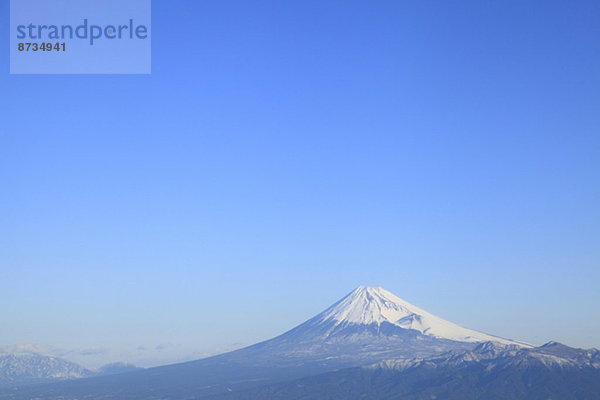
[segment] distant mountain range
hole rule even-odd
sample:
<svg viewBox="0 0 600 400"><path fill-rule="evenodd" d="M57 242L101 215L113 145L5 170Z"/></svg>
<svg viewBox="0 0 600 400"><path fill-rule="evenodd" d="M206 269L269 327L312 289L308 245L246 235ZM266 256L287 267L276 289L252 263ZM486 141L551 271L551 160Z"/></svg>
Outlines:
<svg viewBox="0 0 600 400"><path fill-rule="evenodd" d="M346 369L287 382L265 386L240 392L210 397L210 400L278 400L304 399L341 400L385 399L418 400L442 399L447 400L545 400L552 399L563 400L600 399L600 352L596 350L583 350L571 348L554 342L535 348L523 348L503 345L496 342L485 342L468 351L453 351L436 356L422 359L402 359L385 361L369 366Z"/></svg>
<svg viewBox="0 0 600 400"><path fill-rule="evenodd" d="M45 383L57 381L68 380L127 372L140 369L130 364L119 363L109 364L95 370L87 369L75 363L67 361L58 357L44 355L28 351L27 352L5 353L0 353L0 387L5 386L15 386L38 383Z"/></svg>
<svg viewBox="0 0 600 400"><path fill-rule="evenodd" d="M579 398L600 398L600 391L594 383L600 369L598 350L579 350L555 343L535 348L530 345L461 327L431 314L378 287L359 287L320 314L276 338L232 352L196 361L104 376L98 376L34 386L23 386L0 392L0 397L12 400L39 399L43 400L108 399L138 400L223 398L228 399L426 399L509 399L541 399L554 388L582 394Z"/></svg>
<svg viewBox="0 0 600 400"><path fill-rule="evenodd" d="M77 364L66 361L60 358L31 353L16 353L12 354L0 354L0 384L1 386L31 383L47 382L57 380L73 379L94 376L93 372Z"/></svg>

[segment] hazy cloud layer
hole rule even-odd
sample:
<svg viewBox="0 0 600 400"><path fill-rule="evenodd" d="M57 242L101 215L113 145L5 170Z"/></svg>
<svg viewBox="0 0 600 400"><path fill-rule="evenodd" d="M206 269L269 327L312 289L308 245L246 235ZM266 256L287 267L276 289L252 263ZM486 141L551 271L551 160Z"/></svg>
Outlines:
<svg viewBox="0 0 600 400"><path fill-rule="evenodd" d="M120 362L133 364L144 367L150 367L194 360L211 356L232 350L241 347L241 343L235 343L228 347L222 347L210 349L195 349L177 343L165 342L154 345L139 345L116 349L111 349L107 347L98 347L66 349L44 344L20 344L0 346L0 353L35 353L62 358L89 368L97 368L107 364Z"/></svg>

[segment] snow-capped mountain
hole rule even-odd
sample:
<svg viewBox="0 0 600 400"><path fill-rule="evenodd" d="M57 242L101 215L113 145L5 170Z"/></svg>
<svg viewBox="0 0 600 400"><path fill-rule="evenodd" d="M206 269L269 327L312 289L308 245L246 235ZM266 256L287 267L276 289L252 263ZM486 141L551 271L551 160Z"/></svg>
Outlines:
<svg viewBox="0 0 600 400"><path fill-rule="evenodd" d="M77 364L55 357L27 352L28 353L8 353L0 354L0 385L14 385L28 383L35 383L59 380L74 379L93 376L93 372Z"/></svg>
<svg viewBox="0 0 600 400"><path fill-rule="evenodd" d="M461 342L474 342L493 341L506 344L524 345L524 344L490 335L462 327L434 315L420 308L415 306L380 287L372 287L360 286L345 297L315 317L310 321L315 325L320 324L330 328L324 333L328 336L340 330L353 325L361 325L366 326L388 324L402 329L413 330L428 336Z"/></svg>
<svg viewBox="0 0 600 400"><path fill-rule="evenodd" d="M387 360L367 367L367 368L376 368L393 369L397 371L418 368L436 369L449 367L463 369L476 365L489 372L498 369L513 368L520 370L527 369L532 367L549 369L556 368L560 369L581 368L600 370L600 351L596 349L577 349L555 342L550 342L542 346L526 348L514 345L506 345L496 342L484 342L479 344L473 349L465 351L453 351L426 358Z"/></svg>
<svg viewBox="0 0 600 400"><path fill-rule="evenodd" d="M471 348L480 342L491 341L509 345L527 347L528 345L465 328L447 321L413 305L380 287L372 287L360 286L324 311L293 329L273 339L230 353L230 357L251 357L258 365L271 365L274 357L295 364L300 361L305 364L310 363L328 368L334 367L338 368L359 365L386 358L409 357L424 357L452 350L465 350Z"/></svg>
<svg viewBox="0 0 600 400"><path fill-rule="evenodd" d="M131 364L121 363L114 363L105 365L97 369L88 369L78 364L63 359L58 357L36 353L40 348L33 346L25 346L19 345L15 346L5 347L5 349L15 349L21 351L13 352L0 352L0 386L15 386L36 383L45 383L66 380L70 380L103 375L115 374L143 369Z"/></svg>

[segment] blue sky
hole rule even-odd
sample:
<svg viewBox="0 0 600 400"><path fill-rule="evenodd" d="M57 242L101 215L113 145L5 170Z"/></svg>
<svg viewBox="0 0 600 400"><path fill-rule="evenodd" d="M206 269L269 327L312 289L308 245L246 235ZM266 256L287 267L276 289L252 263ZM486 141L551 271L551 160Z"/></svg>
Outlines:
<svg viewBox="0 0 600 400"><path fill-rule="evenodd" d="M304 1L300 2L193 2L179 0L153 3L152 76L8 75L8 39L2 43L0 166L0 344L45 343L67 349L97 350L100 357L81 360L90 364L122 358L149 364L248 344L277 335L322 310L358 285L380 285L432 313L471 328L538 344L553 339L575 346L600 347L600 86L600 5L597 1L413 2ZM8 4L3 4L0 26L8 26Z"/></svg>

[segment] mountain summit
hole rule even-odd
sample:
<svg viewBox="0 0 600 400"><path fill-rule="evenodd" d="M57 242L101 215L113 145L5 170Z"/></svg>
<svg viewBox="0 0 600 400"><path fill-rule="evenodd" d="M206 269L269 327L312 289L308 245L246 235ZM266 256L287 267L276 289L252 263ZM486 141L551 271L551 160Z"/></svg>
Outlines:
<svg viewBox="0 0 600 400"><path fill-rule="evenodd" d="M368 325L375 324L379 326L386 323L403 329L414 330L428 336L462 342L475 342L494 341L506 344L519 344L512 341L465 328L445 320L413 305L381 287L360 286L352 292L313 319L325 324L330 324L333 331L339 328L355 324L362 325Z"/></svg>

